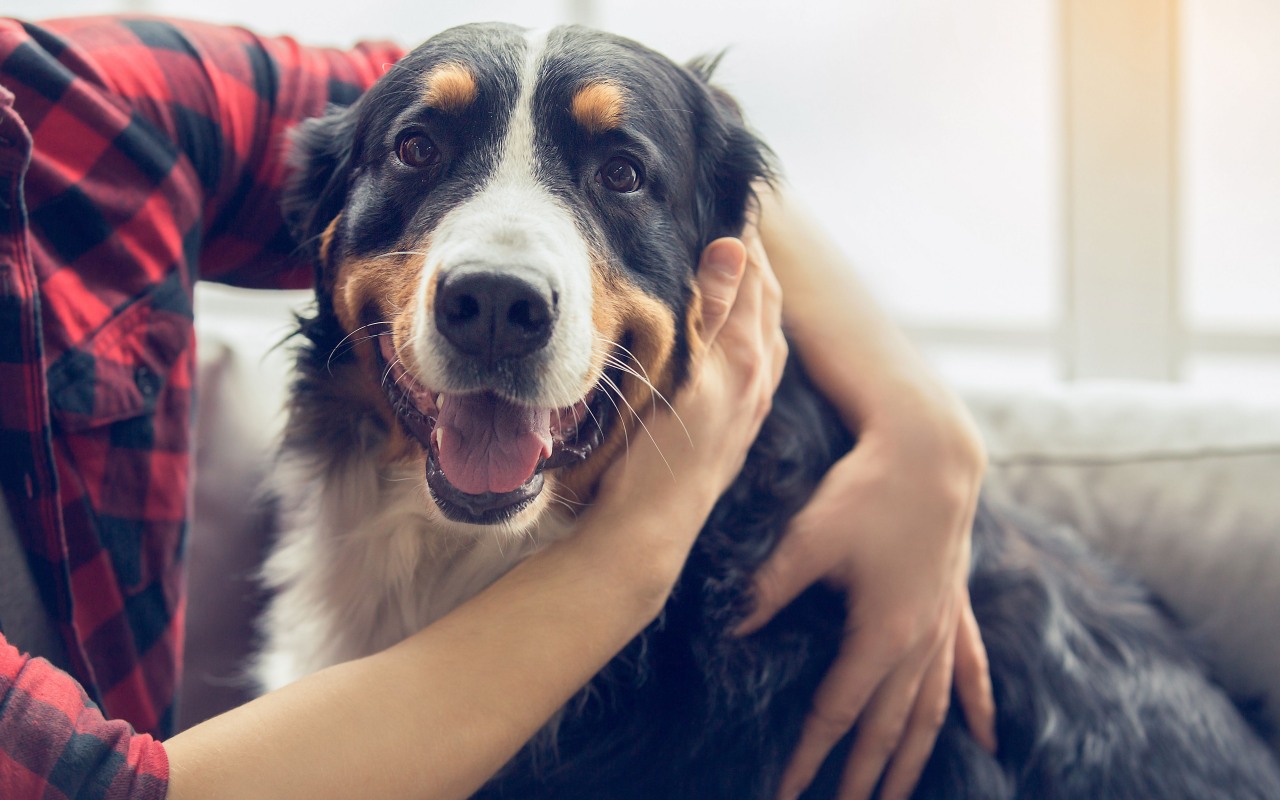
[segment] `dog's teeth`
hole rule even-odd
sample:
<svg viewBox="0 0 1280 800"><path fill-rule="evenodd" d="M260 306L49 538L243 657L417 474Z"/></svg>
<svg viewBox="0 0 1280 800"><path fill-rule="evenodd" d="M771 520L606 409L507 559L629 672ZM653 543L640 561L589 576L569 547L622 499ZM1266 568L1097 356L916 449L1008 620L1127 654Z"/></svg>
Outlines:
<svg viewBox="0 0 1280 800"><path fill-rule="evenodd" d="M442 428L438 427L435 430L435 438L436 444L438 449L442 447L442 437L443 433Z"/></svg>

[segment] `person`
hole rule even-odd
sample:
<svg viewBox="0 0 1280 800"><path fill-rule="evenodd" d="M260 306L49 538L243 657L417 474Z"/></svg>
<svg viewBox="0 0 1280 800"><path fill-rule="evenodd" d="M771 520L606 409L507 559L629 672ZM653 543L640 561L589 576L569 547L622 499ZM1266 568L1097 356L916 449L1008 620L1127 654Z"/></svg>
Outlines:
<svg viewBox="0 0 1280 800"><path fill-rule="evenodd" d="M279 140L288 127L334 103L349 103L402 54L394 44L365 44L348 51L312 48L234 28L147 18L80 18L40 24L0 21L0 385L0 474L14 529L56 640L49 652L72 677L0 640L0 795L40 796L49 785L72 797L84 779L119 797L463 796L484 781L581 685L657 613L715 497L738 469L780 371L779 296L794 346L815 380L859 434L859 445L833 468L757 578L757 608L738 633L757 630L809 584L821 579L847 591L850 614L841 653L819 690L782 787L782 797L797 797L838 739L859 722L841 796L905 797L914 785L955 690L976 739L994 749L992 691L966 590L969 534L986 456L965 410L876 308L830 243L793 202L764 191L758 233L709 245L699 272L712 346L674 405L702 444L675 461L679 481L646 445L610 469L578 535L536 555L444 619L383 653L329 669L159 743L170 732L182 629L181 550L190 477L188 430L192 397L191 287L197 278L253 286L307 285L308 265L297 263L277 206L286 166ZM685 429L662 413L650 425L666 452L678 451ZM633 501L628 492L667 481L673 501L657 509Z"/></svg>

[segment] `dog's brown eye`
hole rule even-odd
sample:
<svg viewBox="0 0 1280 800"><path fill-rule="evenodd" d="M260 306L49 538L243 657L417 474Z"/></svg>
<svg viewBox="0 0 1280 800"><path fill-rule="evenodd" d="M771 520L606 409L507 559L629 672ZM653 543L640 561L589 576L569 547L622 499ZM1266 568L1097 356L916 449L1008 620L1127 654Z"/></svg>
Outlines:
<svg viewBox="0 0 1280 800"><path fill-rule="evenodd" d="M629 159L619 156L610 159L601 168L598 174L604 186L614 192L625 193L636 192L641 186L641 177L637 165Z"/></svg>
<svg viewBox="0 0 1280 800"><path fill-rule="evenodd" d="M421 169L433 166L439 162L440 158L439 148L429 137L423 134L413 134L402 139L398 147L398 156L401 161L408 166L417 169Z"/></svg>

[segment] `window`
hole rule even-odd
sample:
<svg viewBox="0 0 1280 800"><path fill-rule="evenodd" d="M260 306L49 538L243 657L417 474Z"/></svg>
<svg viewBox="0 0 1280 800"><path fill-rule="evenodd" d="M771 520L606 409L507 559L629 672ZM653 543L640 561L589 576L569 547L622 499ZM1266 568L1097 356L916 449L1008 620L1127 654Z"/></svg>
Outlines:
<svg viewBox="0 0 1280 800"><path fill-rule="evenodd" d="M1280 149L1280 84L1274 77L1280 74L1280 6L1269 0L1183 0L1182 103L1180 110L1182 172L1180 244L1188 351L1185 376L1195 382L1239 384L1248 388L1280 388Z"/></svg>

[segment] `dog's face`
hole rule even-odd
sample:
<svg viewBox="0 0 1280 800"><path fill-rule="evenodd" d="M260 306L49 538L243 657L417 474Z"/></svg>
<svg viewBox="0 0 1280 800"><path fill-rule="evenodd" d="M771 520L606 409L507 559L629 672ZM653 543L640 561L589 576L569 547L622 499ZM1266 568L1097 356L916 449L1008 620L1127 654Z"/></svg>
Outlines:
<svg viewBox="0 0 1280 800"><path fill-rule="evenodd" d="M445 31L408 55L352 106L305 124L294 139L296 174L286 199L285 214L317 260L320 315L333 315L347 340L358 392L388 423L382 458L424 464L430 501L454 522L527 529L555 496L571 504L585 500L607 460L627 441L658 393L671 397L698 346L695 265L709 240L740 232L753 182L766 171L763 148L745 129L733 102L707 84L702 70L684 68L628 40L571 26L536 35L507 25L472 25Z"/></svg>

